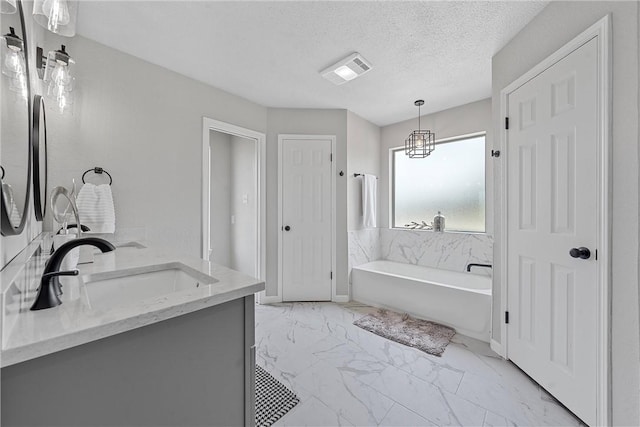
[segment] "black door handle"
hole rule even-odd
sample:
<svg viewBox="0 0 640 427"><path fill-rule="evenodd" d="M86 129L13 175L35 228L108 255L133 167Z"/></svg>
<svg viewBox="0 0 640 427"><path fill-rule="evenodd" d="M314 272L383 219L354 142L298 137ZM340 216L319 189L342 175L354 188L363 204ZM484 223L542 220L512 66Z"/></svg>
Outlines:
<svg viewBox="0 0 640 427"><path fill-rule="evenodd" d="M572 248L569 253L571 257L575 258L588 259L590 258L591 254L590 250L588 248L584 247L579 247L581 248Z"/></svg>
<svg viewBox="0 0 640 427"><path fill-rule="evenodd" d="M287 225L287 226L284 227L285 232L286 231L290 231L291 227Z"/></svg>

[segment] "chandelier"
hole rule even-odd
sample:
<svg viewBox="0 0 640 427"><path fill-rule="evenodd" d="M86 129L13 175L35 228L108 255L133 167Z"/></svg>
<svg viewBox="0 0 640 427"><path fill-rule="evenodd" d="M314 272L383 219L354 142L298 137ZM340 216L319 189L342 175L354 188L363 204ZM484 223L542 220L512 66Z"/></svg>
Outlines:
<svg viewBox="0 0 640 427"><path fill-rule="evenodd" d="M429 130L421 130L420 125L420 107L424 104L424 100L417 100L413 103L419 108L418 126L418 130L414 130L405 141L405 154L412 158L424 158L430 155L435 148L435 134Z"/></svg>

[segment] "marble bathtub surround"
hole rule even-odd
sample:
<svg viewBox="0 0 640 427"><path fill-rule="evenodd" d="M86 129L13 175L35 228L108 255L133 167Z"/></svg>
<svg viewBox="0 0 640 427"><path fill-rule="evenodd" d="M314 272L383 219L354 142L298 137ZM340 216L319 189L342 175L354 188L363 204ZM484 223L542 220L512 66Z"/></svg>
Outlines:
<svg viewBox="0 0 640 427"><path fill-rule="evenodd" d="M66 277L62 281L65 291L62 297L63 304L55 308L37 311L27 310L35 297L37 285L48 254L39 250L43 239L36 239L13 261L0 274L2 285L2 305L4 318L2 334L2 367L21 362L175 317L253 294L264 289L264 282L207 261L182 257L169 251L140 247L136 245L120 247L114 251L103 254L96 254L94 264L79 265L80 275L75 277ZM87 275L131 269L152 271L158 264L180 263L203 274L214 277L219 282L134 302L112 310L92 309L87 299L83 279Z"/></svg>
<svg viewBox="0 0 640 427"><path fill-rule="evenodd" d="M379 228L380 229L350 231L348 235L349 253L349 273L353 267L377 260L387 260L410 264L456 271L466 272L466 265L470 263L485 263L492 264L493 254L493 237L481 233L435 232L428 230L411 230ZM491 275L491 269L473 269L471 274Z"/></svg>
<svg viewBox="0 0 640 427"><path fill-rule="evenodd" d="M310 303L289 303L256 307L256 329L257 363L298 395L300 403L274 425L281 426L317 425L420 426L448 425L465 426L581 426L581 422L511 363L494 354L485 343L458 335L454 337L441 357L436 357L372 334L353 325L353 321L376 310L360 304Z"/></svg>
<svg viewBox="0 0 640 427"><path fill-rule="evenodd" d="M399 262L424 266L464 272L468 263L491 263L493 258L492 251L492 237L485 234L455 233L438 233L430 231L414 231L394 229L381 229L380 242L380 254L383 259Z"/></svg>
<svg viewBox="0 0 640 427"><path fill-rule="evenodd" d="M351 271L351 268L363 264L380 259L380 228L374 228L352 231L348 232L348 251L349 255L348 264L348 270Z"/></svg>

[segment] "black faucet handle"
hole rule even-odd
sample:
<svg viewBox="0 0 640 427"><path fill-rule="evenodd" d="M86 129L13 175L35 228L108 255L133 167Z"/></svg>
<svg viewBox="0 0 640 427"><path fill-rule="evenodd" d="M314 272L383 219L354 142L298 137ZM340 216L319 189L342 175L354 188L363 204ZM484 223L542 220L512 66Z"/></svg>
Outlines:
<svg viewBox="0 0 640 427"><path fill-rule="evenodd" d="M75 269L76 270L60 271L56 271L44 274L43 273L42 279L48 279L53 277L62 276L76 276L79 274L79 270Z"/></svg>

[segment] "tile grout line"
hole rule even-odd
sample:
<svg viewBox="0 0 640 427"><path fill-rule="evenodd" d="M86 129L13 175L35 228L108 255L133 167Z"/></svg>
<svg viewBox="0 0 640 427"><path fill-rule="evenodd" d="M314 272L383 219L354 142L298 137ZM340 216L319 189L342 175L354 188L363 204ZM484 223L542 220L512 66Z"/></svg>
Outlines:
<svg viewBox="0 0 640 427"><path fill-rule="evenodd" d="M466 374L466 371L463 371L463 374L458 385L454 394L457 395L459 389L463 381Z"/></svg>
<svg viewBox="0 0 640 427"><path fill-rule="evenodd" d="M381 421L377 423L378 426L383 422L391 411L395 406L395 405L399 404L399 403L392 399L393 403L390 407L386 412L384 416L379 420Z"/></svg>

